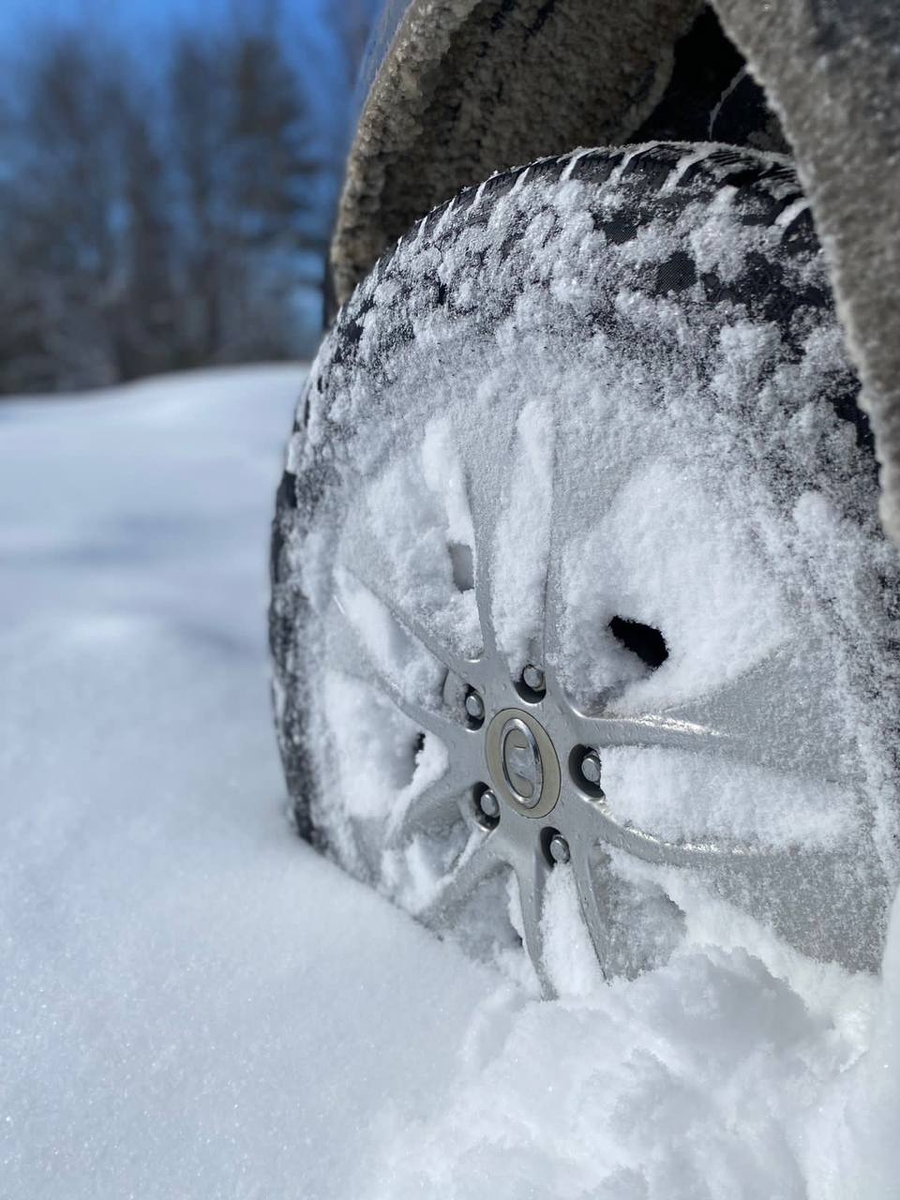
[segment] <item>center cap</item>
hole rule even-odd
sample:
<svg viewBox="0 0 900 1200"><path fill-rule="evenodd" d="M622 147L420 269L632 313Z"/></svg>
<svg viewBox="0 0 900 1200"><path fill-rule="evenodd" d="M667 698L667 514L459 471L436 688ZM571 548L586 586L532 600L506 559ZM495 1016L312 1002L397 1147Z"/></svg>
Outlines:
<svg viewBox="0 0 900 1200"><path fill-rule="evenodd" d="M543 784L543 764L540 748L534 735L526 723L520 717L510 717L500 732L501 761L504 780L515 798L523 807L534 808L540 801Z"/></svg>
<svg viewBox="0 0 900 1200"><path fill-rule="evenodd" d="M486 757L494 789L510 806L528 817L543 817L552 810L558 800L560 788L560 768L552 741L543 726L528 713L517 709L505 709L497 713L489 724L486 735Z"/></svg>

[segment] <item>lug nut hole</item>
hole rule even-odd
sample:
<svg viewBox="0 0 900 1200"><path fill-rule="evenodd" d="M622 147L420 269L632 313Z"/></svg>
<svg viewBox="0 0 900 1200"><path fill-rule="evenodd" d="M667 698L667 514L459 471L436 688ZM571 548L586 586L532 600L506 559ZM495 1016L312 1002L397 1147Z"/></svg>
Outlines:
<svg viewBox="0 0 900 1200"><path fill-rule="evenodd" d="M541 833L541 848L546 861L551 866L555 866L569 862L571 857L570 848L567 840L558 830L551 827L545 827Z"/></svg>
<svg viewBox="0 0 900 1200"><path fill-rule="evenodd" d="M464 703L467 720L469 727L473 729L479 728L483 725L485 716L485 707L483 698L476 690L470 689L466 695Z"/></svg>
<svg viewBox="0 0 900 1200"><path fill-rule="evenodd" d="M596 749L585 745L578 745L573 748L569 757L569 771L573 782L578 789L593 799L602 799L604 795L601 784L602 766L600 756Z"/></svg>
<svg viewBox="0 0 900 1200"><path fill-rule="evenodd" d="M527 664L519 678L514 685L520 697L527 703L536 704L541 702L545 696L546 688L544 672L541 668L532 664Z"/></svg>
<svg viewBox="0 0 900 1200"><path fill-rule="evenodd" d="M494 829L499 824L500 816L500 802L495 792L485 784L479 782L473 790L473 803L476 822L483 828L489 831Z"/></svg>

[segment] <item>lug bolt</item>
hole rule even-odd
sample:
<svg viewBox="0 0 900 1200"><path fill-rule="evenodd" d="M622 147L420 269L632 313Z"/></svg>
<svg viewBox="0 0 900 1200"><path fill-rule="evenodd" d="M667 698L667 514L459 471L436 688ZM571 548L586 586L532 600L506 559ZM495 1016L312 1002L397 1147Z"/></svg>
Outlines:
<svg viewBox="0 0 900 1200"><path fill-rule="evenodd" d="M485 715L484 703L480 694L475 691L469 691L465 699L465 710L469 717L474 721L479 722L483 720Z"/></svg>
<svg viewBox="0 0 900 1200"><path fill-rule="evenodd" d="M581 761L580 770L584 780L597 787L600 783L601 777L601 761L599 756L595 751L591 750L586 753Z"/></svg>
<svg viewBox="0 0 900 1200"><path fill-rule="evenodd" d="M481 794L478 801L479 807L484 816L492 820L498 819L500 812L500 806L499 799L493 791L489 789Z"/></svg>
<svg viewBox="0 0 900 1200"><path fill-rule="evenodd" d="M545 679L544 672L539 668L530 664L524 668L522 679L526 686L533 692L543 692L545 688Z"/></svg>
<svg viewBox="0 0 900 1200"><path fill-rule="evenodd" d="M570 859L570 851L568 843L564 837L557 833L551 839L549 845L549 852L554 863L561 864L568 863Z"/></svg>

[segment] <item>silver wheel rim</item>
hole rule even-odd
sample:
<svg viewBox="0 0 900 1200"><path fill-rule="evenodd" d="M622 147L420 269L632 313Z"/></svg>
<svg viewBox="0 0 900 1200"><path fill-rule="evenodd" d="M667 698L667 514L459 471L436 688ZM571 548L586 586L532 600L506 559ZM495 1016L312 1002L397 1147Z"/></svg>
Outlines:
<svg viewBox="0 0 900 1200"><path fill-rule="evenodd" d="M762 734L760 715L784 683L785 663L775 656L742 683L737 696L714 695L698 705L639 713L587 712L573 702L557 676L557 565L551 562L546 583L542 658L514 677L494 631L489 543L494 522L480 522L476 497L471 496L475 523L474 593L483 648L478 657L463 657L362 572L352 571L355 582L378 601L407 635L441 666L446 681L455 680L460 701L432 707L409 698L367 652L346 617L359 676L427 737L435 737L448 750L447 771L392 817L384 838L387 850L398 853L415 840L463 821L468 834L465 845L428 903L414 907L414 916L437 932L452 931L483 885L504 870L514 876L522 920L515 923L546 997L558 991L547 963L544 914L552 873L568 872L602 977L631 976L664 960L681 934L683 913L657 881L631 888L611 866L617 858L662 871L690 874L730 902L749 893L770 898L772 908L762 915L784 939L817 958L836 958L832 942L817 943L815 908L840 880L859 875L860 844L833 849L775 848L731 840L671 841L614 816L601 778L605 753L616 748L665 749L771 768L784 767L783 748ZM510 753L504 754L504 736L520 732L513 750L534 758L535 800L510 785ZM862 780L841 770L840 754L820 745L821 779L859 792ZM867 905L873 929L877 927L880 900L876 875L870 873L850 900L856 920ZM627 916L650 905L656 930L639 945L632 944ZM851 966L868 966L871 952L865 947Z"/></svg>

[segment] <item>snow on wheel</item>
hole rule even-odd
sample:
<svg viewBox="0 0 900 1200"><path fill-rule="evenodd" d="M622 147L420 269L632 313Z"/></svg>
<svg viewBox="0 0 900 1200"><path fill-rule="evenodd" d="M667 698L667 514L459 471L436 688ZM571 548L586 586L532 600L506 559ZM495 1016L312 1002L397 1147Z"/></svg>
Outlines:
<svg viewBox="0 0 900 1200"><path fill-rule="evenodd" d="M861 419L809 214L787 160L718 146L654 145L617 151L590 151L498 176L430 214L381 261L341 312L313 367L293 435L274 525L271 629L280 745L300 827L341 864L429 924L518 971L523 943L545 993L589 987L602 976L632 975L664 960L685 933L716 925L720 944L773 936L794 950L853 969L877 968L896 865L896 767L889 745L897 723L894 558L874 523L876 484L869 434Z"/></svg>

